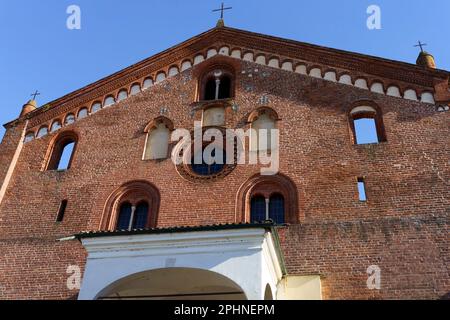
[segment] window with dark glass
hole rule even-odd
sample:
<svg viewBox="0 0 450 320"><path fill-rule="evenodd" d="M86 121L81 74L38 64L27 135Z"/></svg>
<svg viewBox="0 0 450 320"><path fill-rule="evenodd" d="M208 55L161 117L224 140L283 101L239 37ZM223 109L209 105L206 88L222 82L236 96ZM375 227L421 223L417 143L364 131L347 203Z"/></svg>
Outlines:
<svg viewBox="0 0 450 320"><path fill-rule="evenodd" d="M269 200L269 217L274 221L279 224L281 224L285 223L285 216L284 201L284 197L279 194L275 194L277 195L272 195Z"/></svg>
<svg viewBox="0 0 450 320"><path fill-rule="evenodd" d="M275 194L267 198L260 196L256 196L252 197L250 205L251 222L259 222L264 221L269 219L273 220L276 224L285 224L285 208L284 197L280 194Z"/></svg>
<svg viewBox="0 0 450 320"><path fill-rule="evenodd" d="M126 230L130 229L130 222L132 210L132 206L131 203L125 203L120 206L120 210L117 225L117 229L120 230Z"/></svg>
<svg viewBox="0 0 450 320"><path fill-rule="evenodd" d="M207 164L206 160L202 151L202 159L201 163L196 163L196 157L192 157L191 167L193 172L199 175L205 176L214 175L219 173L224 169L226 162L226 152L223 150L219 152L223 155L222 156L221 158L219 153L218 155L218 159L214 159L216 160L211 164ZM216 150L211 151L211 156L215 158L216 156Z"/></svg>
<svg viewBox="0 0 450 320"><path fill-rule="evenodd" d="M148 216L149 208L148 204L145 202L141 202L143 203L138 204L136 208L134 220L133 225L133 229L142 229L147 227Z"/></svg>
<svg viewBox="0 0 450 320"><path fill-rule="evenodd" d="M266 201L264 197L262 196L254 196L251 200L251 222L258 222L267 220L266 213Z"/></svg>
<svg viewBox="0 0 450 320"><path fill-rule="evenodd" d="M133 206L130 202L125 202L120 206L116 230L122 230L143 229L147 227L148 221L149 207L148 203L144 202L139 203L137 206Z"/></svg>

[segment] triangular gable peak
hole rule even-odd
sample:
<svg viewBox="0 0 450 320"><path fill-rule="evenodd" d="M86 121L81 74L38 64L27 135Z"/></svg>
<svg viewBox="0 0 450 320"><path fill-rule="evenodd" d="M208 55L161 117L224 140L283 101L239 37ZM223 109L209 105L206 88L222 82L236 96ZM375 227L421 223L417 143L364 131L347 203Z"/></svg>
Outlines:
<svg viewBox="0 0 450 320"><path fill-rule="evenodd" d="M104 103L109 96L118 101L122 92L129 96L132 92L132 87L137 84L142 88L161 82L218 54L253 62L286 71L353 86L381 94L433 104L437 101L450 102L450 94L448 90L449 72L442 70L426 69L415 65L333 49L226 27L217 27L107 77L94 83L47 104L43 107L27 114L24 118L30 119L29 128L32 129L46 124L50 125L57 118L60 122L69 113L76 115L81 108L91 109L96 102ZM6 125L13 125L17 120Z"/></svg>

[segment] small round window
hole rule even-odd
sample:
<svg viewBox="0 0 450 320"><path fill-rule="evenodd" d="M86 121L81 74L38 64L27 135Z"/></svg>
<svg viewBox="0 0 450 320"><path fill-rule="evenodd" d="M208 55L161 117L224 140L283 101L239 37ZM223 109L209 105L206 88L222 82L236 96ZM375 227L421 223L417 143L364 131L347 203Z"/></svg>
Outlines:
<svg viewBox="0 0 450 320"><path fill-rule="evenodd" d="M225 167L226 163L226 152L222 150L218 150L214 149L209 155L204 153L196 155L192 157L191 166L192 171L196 174L202 176L211 176L219 174Z"/></svg>

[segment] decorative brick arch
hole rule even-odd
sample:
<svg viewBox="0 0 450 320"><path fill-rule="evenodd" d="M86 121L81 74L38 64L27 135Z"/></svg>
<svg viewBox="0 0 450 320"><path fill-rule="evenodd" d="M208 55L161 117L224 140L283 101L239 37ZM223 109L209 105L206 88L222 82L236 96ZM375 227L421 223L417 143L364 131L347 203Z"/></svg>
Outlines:
<svg viewBox="0 0 450 320"><path fill-rule="evenodd" d="M160 202L160 194L158 189L152 184L143 180L139 180L126 183L121 186L112 193L108 199L105 205L100 227L101 230L115 230L119 211L121 205L126 202L136 205L145 201L149 206L148 221L146 227L149 228L153 228L157 225Z"/></svg>
<svg viewBox="0 0 450 320"><path fill-rule="evenodd" d="M219 70L226 76L230 79L230 98L234 98L235 94L236 78L236 73L239 68L239 64L233 59L226 56L221 55L217 55L199 64L201 65L196 66L193 72L193 76L198 79L196 98L197 101L203 101L203 98L206 87L207 81L214 77L214 71Z"/></svg>
<svg viewBox="0 0 450 320"><path fill-rule="evenodd" d="M273 109L269 107L260 107L250 113L247 119L247 123L251 123L259 118L260 116L265 114L275 121L279 121L281 120L279 117L278 113Z"/></svg>
<svg viewBox="0 0 450 320"><path fill-rule="evenodd" d="M170 131L173 131L175 129L172 120L164 116L159 116L148 123L144 130L144 133L148 133L154 129L156 129L160 124L164 124Z"/></svg>
<svg viewBox="0 0 450 320"><path fill-rule="evenodd" d="M298 197L298 191L294 182L285 175L279 174L272 176L264 176L259 174L252 177L243 184L241 186L237 194L236 201L236 220L242 222L250 222L250 203L253 196L260 195L268 198L273 195L280 194L284 197L285 203L285 219L286 223L296 224L300 221Z"/></svg>

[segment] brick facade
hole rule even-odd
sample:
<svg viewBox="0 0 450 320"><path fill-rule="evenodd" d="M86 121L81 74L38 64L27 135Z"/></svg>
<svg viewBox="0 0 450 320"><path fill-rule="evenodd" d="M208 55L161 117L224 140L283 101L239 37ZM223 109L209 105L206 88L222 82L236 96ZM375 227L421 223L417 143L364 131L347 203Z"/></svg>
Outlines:
<svg viewBox="0 0 450 320"><path fill-rule="evenodd" d="M226 128L248 128L247 118L258 108L261 95L269 96L267 106L275 110L280 119L277 124L281 132L280 149L280 173L292 180L298 191L298 224L291 224L279 230L288 273L296 275L321 274L324 299L391 299L402 298L437 299L447 297L450 291L448 224L449 217L450 141L449 112L437 112L434 105L379 94L358 88L237 59L214 57L223 63L229 60L235 69L235 102L239 110L226 109ZM146 136L145 129L151 121L161 115L161 108L166 107L164 115L172 121L175 128L193 129L194 120L201 121L201 111L192 112L202 63L150 88L63 128L58 131L24 145L0 208L0 299L46 298L67 299L76 297L77 291L68 291L66 268L70 265L84 266L85 251L77 241L56 241L84 230L99 230L105 215L107 199L121 186L130 181L146 180L156 187L161 195L157 226L162 227L242 222L237 207L242 199L237 199L241 186L259 173L259 166L239 165L228 176L210 181L191 181L181 177L171 160L142 160ZM354 145L348 119L349 110L358 100L374 102L382 112L387 141L376 145ZM65 130L75 132L79 138L71 168L67 172L44 171L52 141ZM4 179L25 124L22 118L10 124L0 146L0 183ZM366 288L367 268L371 265L380 265L382 279L381 290L370 290ZM365 177L368 200L365 204L358 201L356 182L358 177ZM429 78L441 84L443 71L420 71L421 86ZM62 199L69 200L63 223L54 223ZM57 102L46 111L56 114ZM28 119L44 115L40 109ZM379 78L383 70L374 70ZM389 83L391 79L383 77L382 82ZM410 66L412 72L418 67Z"/></svg>

